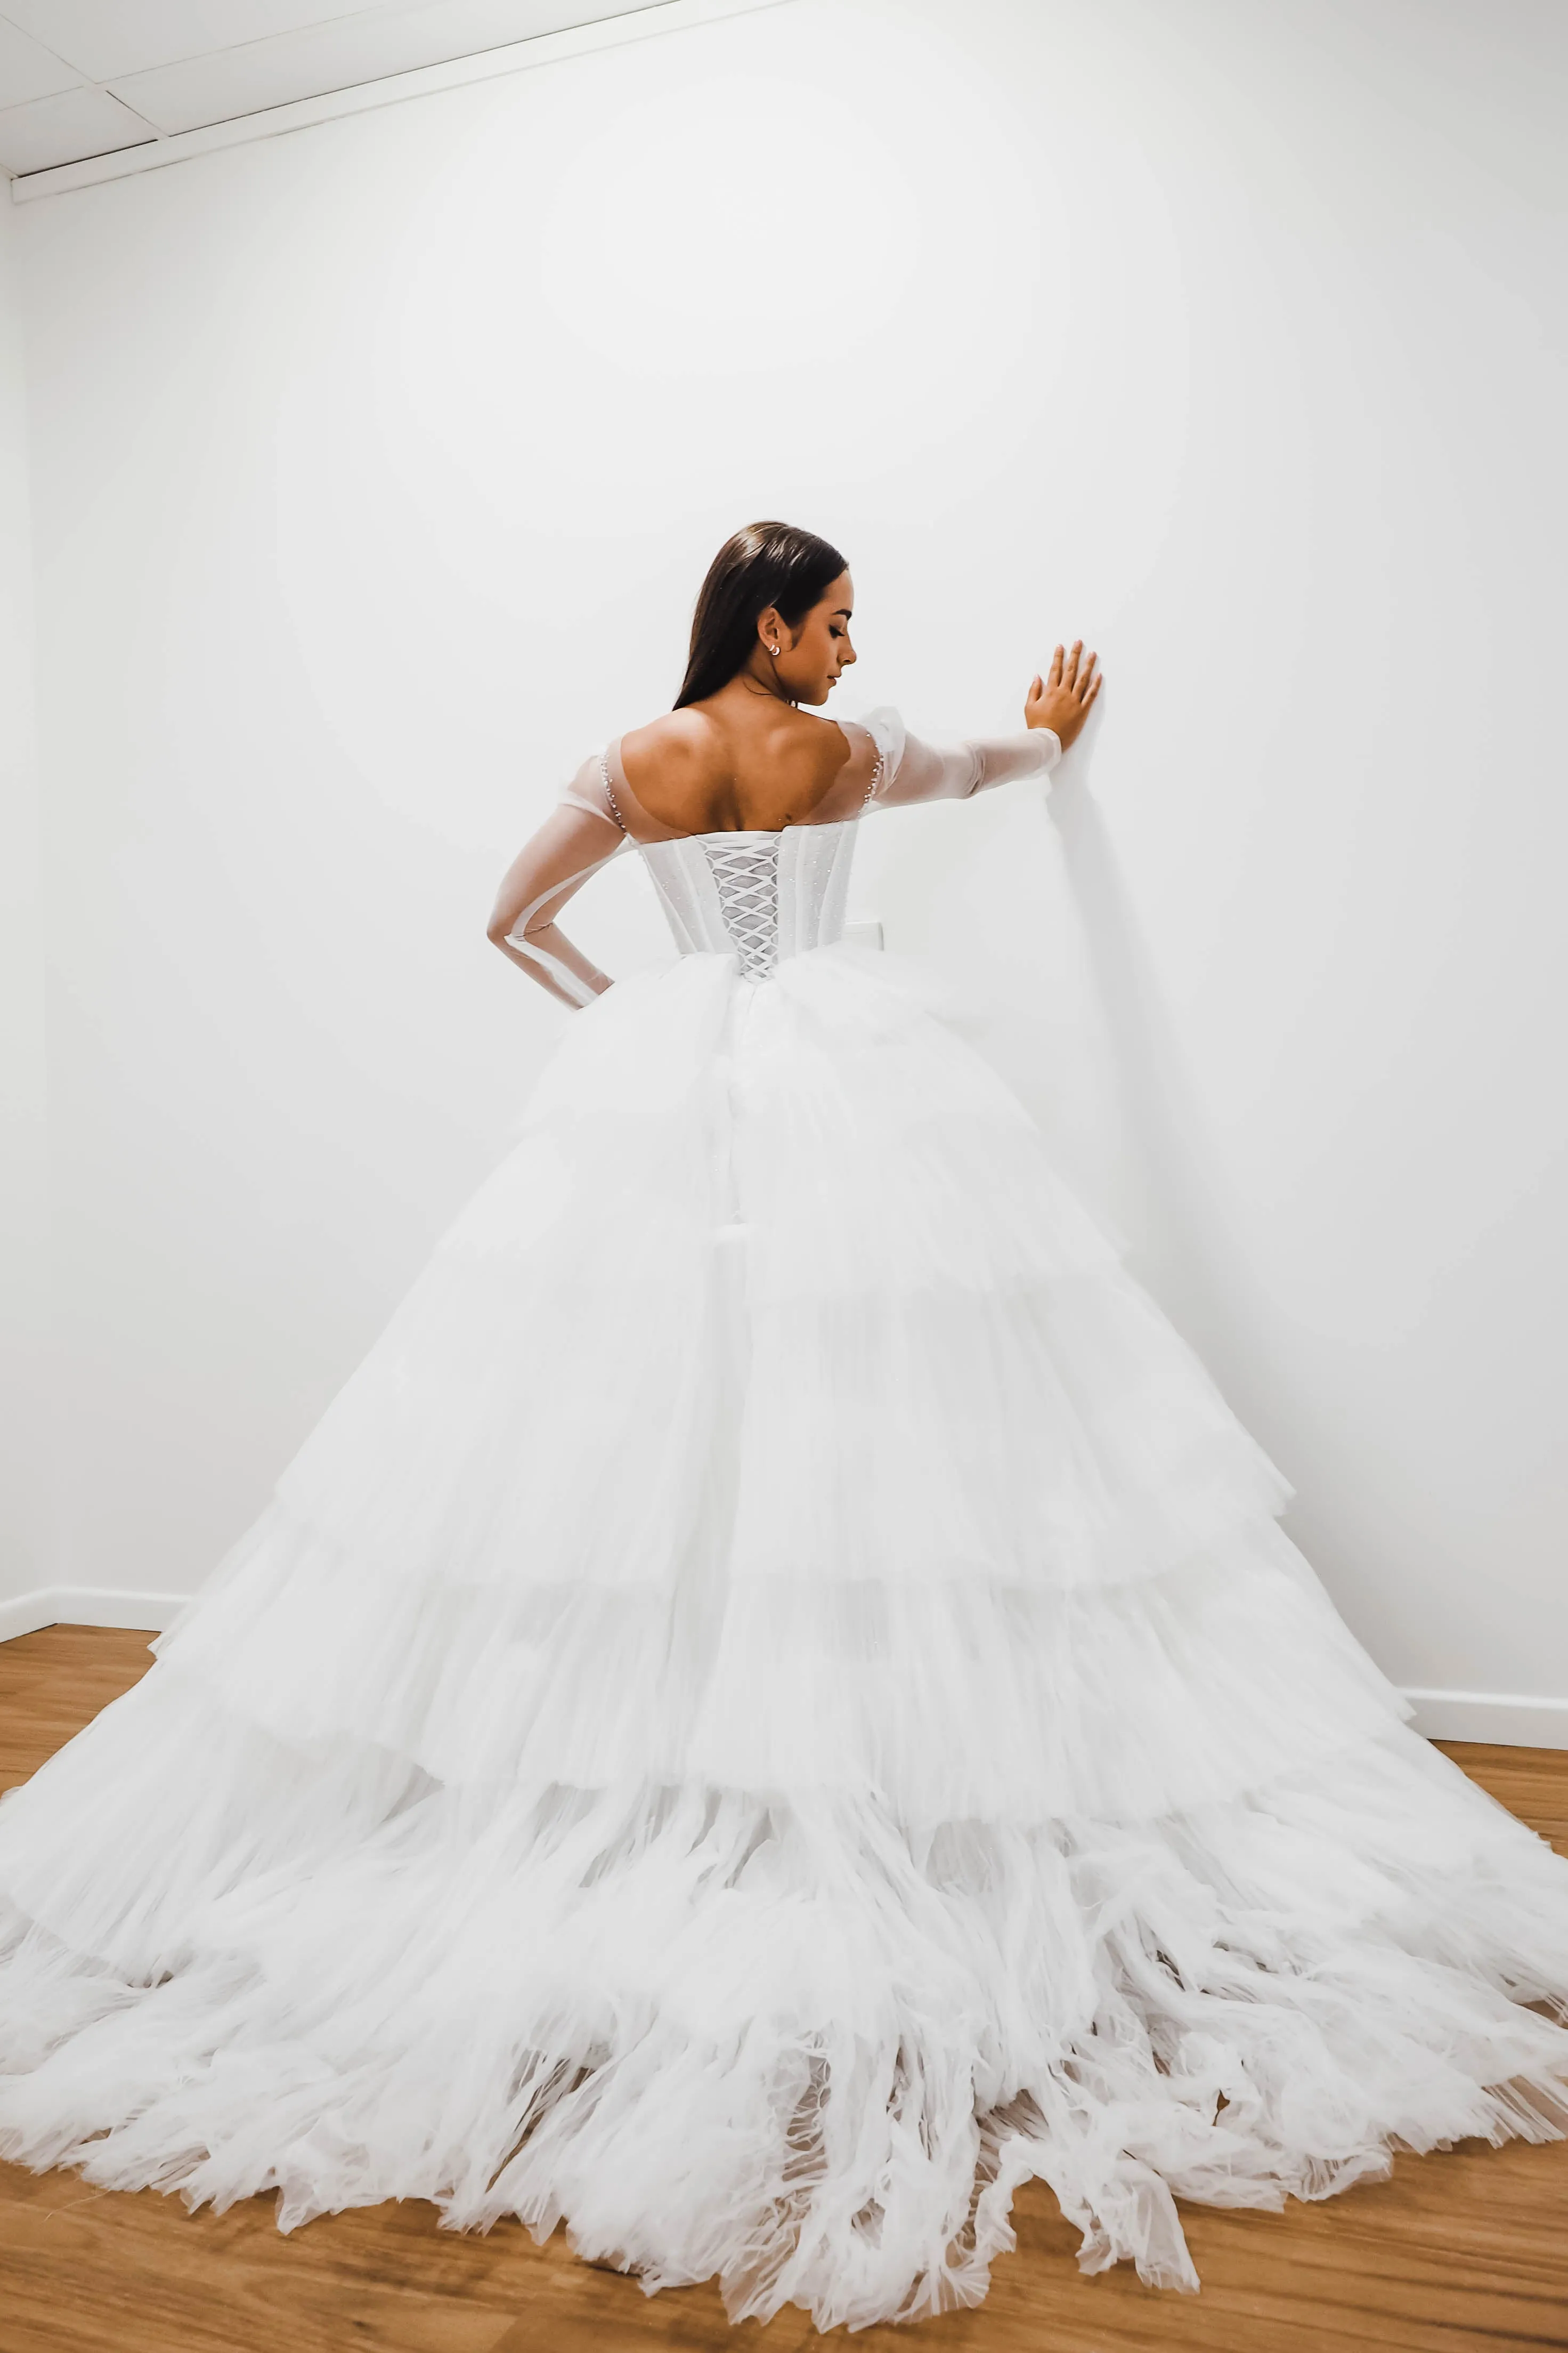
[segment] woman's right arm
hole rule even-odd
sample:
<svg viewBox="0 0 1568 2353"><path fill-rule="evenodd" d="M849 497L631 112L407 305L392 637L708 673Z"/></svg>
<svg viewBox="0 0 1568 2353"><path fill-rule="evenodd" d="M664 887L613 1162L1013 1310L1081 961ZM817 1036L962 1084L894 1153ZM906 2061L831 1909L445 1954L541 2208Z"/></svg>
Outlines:
<svg viewBox="0 0 1568 2353"><path fill-rule="evenodd" d="M584 1007L613 984L558 928L554 917L581 885L621 849L626 839L610 818L570 798L560 803L524 847L503 878L487 930L489 938L509 959L561 1000L575 1008Z"/></svg>

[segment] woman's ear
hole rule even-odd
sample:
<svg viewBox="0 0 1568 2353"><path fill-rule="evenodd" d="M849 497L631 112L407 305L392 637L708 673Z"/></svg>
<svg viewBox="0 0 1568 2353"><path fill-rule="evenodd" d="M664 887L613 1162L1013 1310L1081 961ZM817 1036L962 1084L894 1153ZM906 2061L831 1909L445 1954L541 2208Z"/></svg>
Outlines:
<svg viewBox="0 0 1568 2353"><path fill-rule="evenodd" d="M770 606L758 617L757 632L764 651L774 657L782 651L788 638L788 634L776 607Z"/></svg>

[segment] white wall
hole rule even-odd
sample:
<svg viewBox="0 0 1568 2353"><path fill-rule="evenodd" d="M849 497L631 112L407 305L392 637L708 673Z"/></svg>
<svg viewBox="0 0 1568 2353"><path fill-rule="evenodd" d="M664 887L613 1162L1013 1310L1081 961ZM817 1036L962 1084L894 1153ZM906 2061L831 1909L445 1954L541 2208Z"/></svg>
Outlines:
<svg viewBox="0 0 1568 2353"><path fill-rule="evenodd" d="M1560 99L1568 19L1532 0L794 0L794 5L27 206L28 302L68 1486L68 1582L185 1588L236 1535L506 1134L562 1016L482 941L494 875L585 749L668 703L700 567L735 522L782 512L839 539L855 564L862 662L845 708L895 699L927 733L1012 725L1025 680L1058 635L1089 634L1110 677L1096 739L1058 795L1059 838L1028 794L884 820L865 840L863 905L1012 1001L983 1031L1300 1493L1294 1524L1348 1614L1396 1678L1418 1686L1568 1694L1562 1427L1568 1122L1555 1030L1568 980L1558 713L1563 383ZM583 934L612 964L657 943L633 872L599 884Z"/></svg>
<svg viewBox="0 0 1568 2353"><path fill-rule="evenodd" d="M54 1570L50 1499L47 1155L42 895L33 696L33 614L22 324L17 282L20 217L0 200L0 1600L51 1583Z"/></svg>

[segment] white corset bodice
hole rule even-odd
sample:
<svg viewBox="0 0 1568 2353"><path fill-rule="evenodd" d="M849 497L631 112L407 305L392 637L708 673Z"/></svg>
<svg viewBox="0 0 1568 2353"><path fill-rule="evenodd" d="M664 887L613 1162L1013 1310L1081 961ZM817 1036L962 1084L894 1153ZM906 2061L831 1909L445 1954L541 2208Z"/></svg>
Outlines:
<svg viewBox="0 0 1568 2353"><path fill-rule="evenodd" d="M832 823L794 826L780 831L724 831L638 844L680 953L735 953L742 976L761 980L784 958L837 941L843 934L847 888L858 818Z"/></svg>

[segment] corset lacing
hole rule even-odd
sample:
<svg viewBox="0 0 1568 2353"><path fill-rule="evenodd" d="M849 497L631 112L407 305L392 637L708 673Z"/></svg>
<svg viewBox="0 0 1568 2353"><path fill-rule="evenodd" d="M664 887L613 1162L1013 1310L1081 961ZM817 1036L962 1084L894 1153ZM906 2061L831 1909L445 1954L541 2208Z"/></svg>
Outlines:
<svg viewBox="0 0 1568 2353"><path fill-rule="evenodd" d="M759 978L775 970L778 959L778 861L781 835L774 833L759 839L749 837L730 841L710 837L701 837L702 846L715 884L726 932L736 949L740 971L745 977Z"/></svg>

